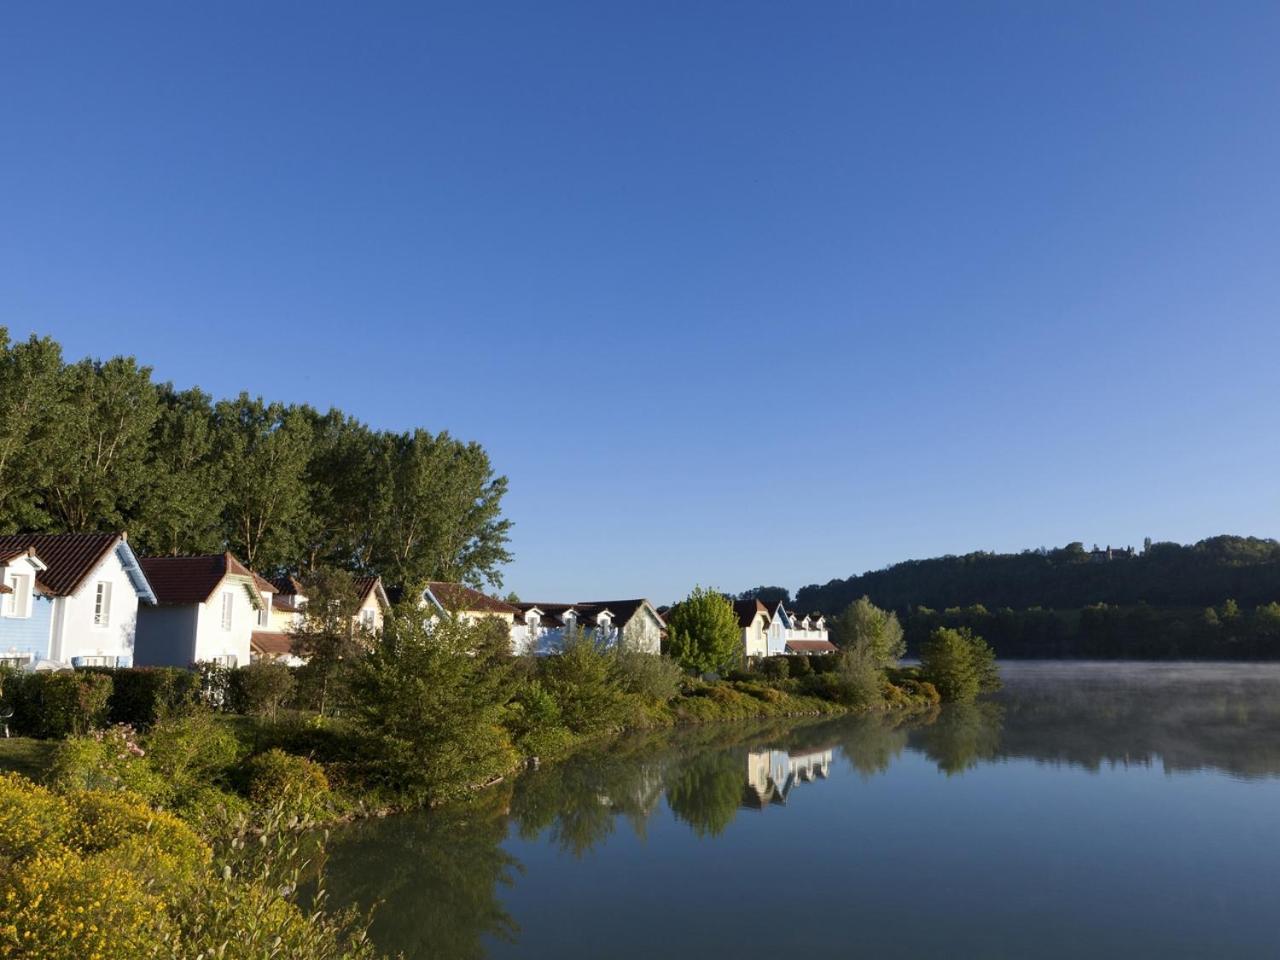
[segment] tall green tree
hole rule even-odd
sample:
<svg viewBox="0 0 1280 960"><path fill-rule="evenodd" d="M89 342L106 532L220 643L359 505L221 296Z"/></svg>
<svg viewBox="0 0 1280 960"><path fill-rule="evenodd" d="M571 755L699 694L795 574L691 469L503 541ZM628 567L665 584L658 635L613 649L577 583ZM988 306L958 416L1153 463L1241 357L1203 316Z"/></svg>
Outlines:
<svg viewBox="0 0 1280 960"><path fill-rule="evenodd" d="M501 500L507 489L507 478L495 475L487 454L478 444L459 442L445 433L434 435L422 429L408 433L383 436L378 488L371 494L380 506L372 562L390 582L411 588L433 579L459 581L477 587L502 585L499 567L512 559L507 547L511 522L501 517Z"/></svg>
<svg viewBox="0 0 1280 960"><path fill-rule="evenodd" d="M300 534L298 561L304 572L332 565L363 572L373 569L374 519L387 505L377 496L383 490L378 481L380 438L363 423L334 408L323 414L304 406L301 411L311 426L311 447L305 474L308 505L307 520Z"/></svg>
<svg viewBox="0 0 1280 960"><path fill-rule="evenodd" d="M300 536L308 521L307 488L305 476L310 454L311 427L302 411L276 403L268 403L242 393L236 400L220 401L215 407L214 430L216 451L226 475L227 497L223 513L224 535L230 549L254 569L271 570L290 566L295 562Z"/></svg>
<svg viewBox="0 0 1280 960"><path fill-rule="evenodd" d="M49 485L54 443L63 393L61 348L53 339L32 336L24 342L11 343L7 328L0 326L0 533L45 527L49 520L43 505L44 495Z"/></svg>
<svg viewBox="0 0 1280 960"><path fill-rule="evenodd" d="M355 664L351 686L356 719L385 778L398 789L404 789L427 803L461 795L473 781L509 772L517 757L501 721L515 685L507 641L486 628L483 622L474 624L444 616L425 623L419 611L402 610L389 617L375 651Z"/></svg>
<svg viewBox="0 0 1280 960"><path fill-rule="evenodd" d="M993 650L984 640L967 628L937 628L922 649L920 675L936 687L944 701L970 702L981 693L999 690L1000 680Z"/></svg>
<svg viewBox="0 0 1280 960"><path fill-rule="evenodd" d="M373 645L373 638L358 626L357 619L360 601L352 575L342 569L322 569L309 576L304 584L306 607L300 622L290 631L291 651L307 663L299 671L302 686L322 715L331 707L335 690L341 694L348 671Z"/></svg>
<svg viewBox="0 0 1280 960"><path fill-rule="evenodd" d="M199 554L220 551L225 546L221 519L226 506L226 472L215 448L213 404L210 397L197 389L178 391L169 383L158 387L159 411L152 433L149 463L151 475L133 532L143 552L164 555Z"/></svg>
<svg viewBox="0 0 1280 960"><path fill-rule="evenodd" d="M668 629L668 652L682 667L697 672L722 671L730 669L741 663L744 655L742 635L732 604L723 594L697 586L685 599L675 606L666 618Z"/></svg>
<svg viewBox="0 0 1280 960"><path fill-rule="evenodd" d="M48 451L51 473L44 493L45 507L56 529L68 532L86 532L123 527L140 502L151 477L148 462L151 432L159 413L159 403L149 367L140 367L132 357L118 357L105 361L85 360L63 368L63 402L58 406L55 438Z"/></svg>
<svg viewBox="0 0 1280 960"><path fill-rule="evenodd" d="M888 667L896 664L907 651L904 632L895 613L875 606L868 597L863 596L845 609L836 621L836 638L840 646L863 654L879 667Z"/></svg>

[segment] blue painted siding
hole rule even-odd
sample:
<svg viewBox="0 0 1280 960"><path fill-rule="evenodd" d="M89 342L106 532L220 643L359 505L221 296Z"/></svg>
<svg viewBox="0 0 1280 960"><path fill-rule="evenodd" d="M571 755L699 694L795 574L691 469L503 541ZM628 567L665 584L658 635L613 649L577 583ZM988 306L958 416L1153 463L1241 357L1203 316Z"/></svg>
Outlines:
<svg viewBox="0 0 1280 960"><path fill-rule="evenodd" d="M36 594L32 599L32 612L29 618L19 618L0 617L0 656L10 655L10 650L19 654L30 653L38 658L47 658L49 654L53 600Z"/></svg>

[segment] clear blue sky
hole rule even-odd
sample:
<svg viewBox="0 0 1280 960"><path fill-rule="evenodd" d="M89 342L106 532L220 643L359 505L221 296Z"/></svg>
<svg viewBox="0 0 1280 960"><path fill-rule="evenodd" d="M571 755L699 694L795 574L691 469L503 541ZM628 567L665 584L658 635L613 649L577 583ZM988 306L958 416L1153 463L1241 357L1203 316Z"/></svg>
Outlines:
<svg viewBox="0 0 1280 960"><path fill-rule="evenodd" d="M341 407L378 427L443 429L482 442L512 483L506 510L516 523L507 586L532 599L646 594L663 603L699 581L735 591L761 582L796 587L910 558L972 550L1280 532L1280 4L1153 3L248 3L8 4L0 18L0 323L57 337L71 356L135 354L178 385Z"/></svg>

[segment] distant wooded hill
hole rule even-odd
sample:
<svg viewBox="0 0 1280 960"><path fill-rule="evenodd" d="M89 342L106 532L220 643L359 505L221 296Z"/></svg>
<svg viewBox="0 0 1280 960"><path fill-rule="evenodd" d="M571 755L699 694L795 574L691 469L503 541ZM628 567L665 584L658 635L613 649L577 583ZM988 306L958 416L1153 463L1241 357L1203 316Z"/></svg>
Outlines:
<svg viewBox="0 0 1280 960"><path fill-rule="evenodd" d="M903 619L909 645L914 650L934 626L966 625L984 634L1001 656L1192 657L1280 657L1280 541L1223 535L1188 545L1152 542L1140 551L1083 548L1083 544L1016 554L975 553L899 563L885 569L798 590L795 607L835 615L864 594L879 606L896 610Z"/></svg>
<svg viewBox="0 0 1280 960"><path fill-rule="evenodd" d="M797 609L836 614L864 594L881 606L902 610L919 605L941 609L981 604L989 608L1077 608L1100 603L1123 605L1145 603L1155 606L1211 606L1232 598L1245 607L1280 600L1280 541L1223 535L1186 546L1173 543L1155 543L1131 556L1120 550L1090 552L1079 542L1059 549L1008 554L982 552L902 562L878 571L801 588L796 597Z"/></svg>

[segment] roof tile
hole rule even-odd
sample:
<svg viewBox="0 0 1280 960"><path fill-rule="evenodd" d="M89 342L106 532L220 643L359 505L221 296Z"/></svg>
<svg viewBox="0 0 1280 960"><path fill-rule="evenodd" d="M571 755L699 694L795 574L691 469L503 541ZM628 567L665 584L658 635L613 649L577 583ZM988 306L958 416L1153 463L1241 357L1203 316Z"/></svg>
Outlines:
<svg viewBox="0 0 1280 960"><path fill-rule="evenodd" d="M48 568L39 574L37 582L43 593L55 596L65 596L73 594L84 580L123 536L119 533L87 533L83 534L20 534L0 536L0 555L17 553L33 548Z"/></svg>

